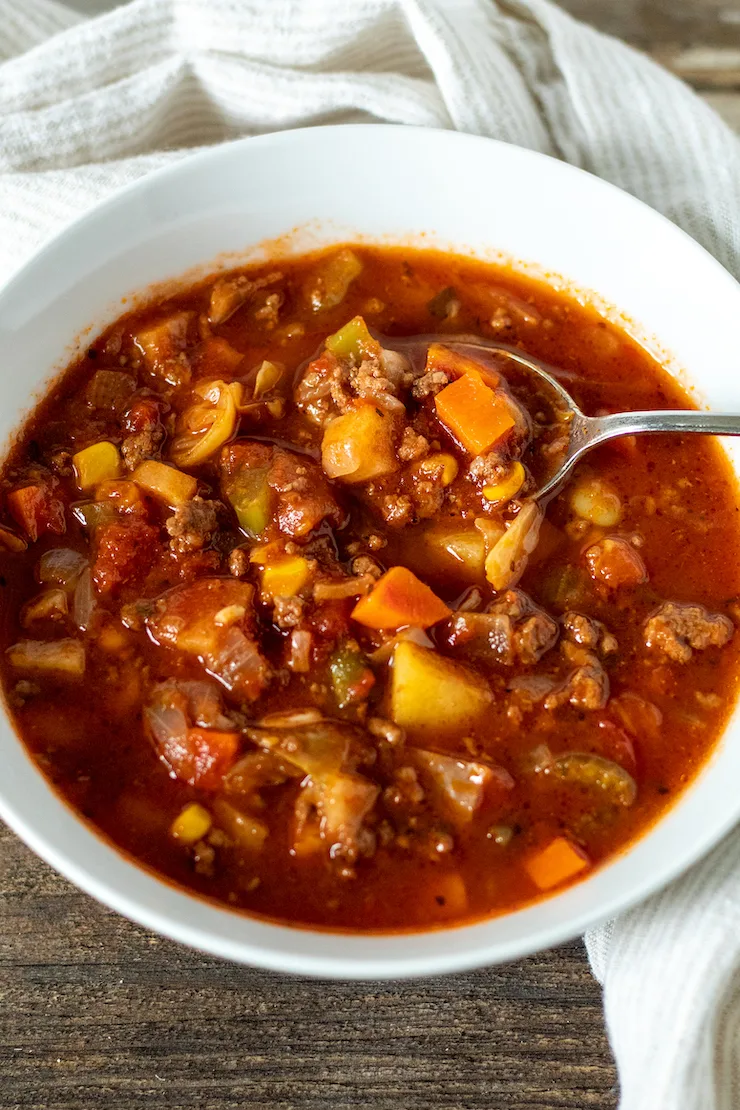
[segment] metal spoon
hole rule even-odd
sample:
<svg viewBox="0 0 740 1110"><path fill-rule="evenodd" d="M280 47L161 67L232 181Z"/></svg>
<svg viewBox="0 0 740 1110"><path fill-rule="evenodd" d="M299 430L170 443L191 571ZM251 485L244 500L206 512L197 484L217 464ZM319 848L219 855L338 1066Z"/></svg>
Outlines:
<svg viewBox="0 0 740 1110"><path fill-rule="evenodd" d="M629 435L663 432L682 433L686 432L721 435L740 435L740 414L725 414L688 410L641 411L617 413L598 417L588 417L580 410L571 396L564 388L539 362L503 345L473 343L464 341L459 344L467 348L474 347L495 355L497 359L507 358L545 382L556 395L565 410L565 419L569 421L570 432L568 444L558 468L531 496L538 501L557 491L576 464L589 450L613 439Z"/></svg>

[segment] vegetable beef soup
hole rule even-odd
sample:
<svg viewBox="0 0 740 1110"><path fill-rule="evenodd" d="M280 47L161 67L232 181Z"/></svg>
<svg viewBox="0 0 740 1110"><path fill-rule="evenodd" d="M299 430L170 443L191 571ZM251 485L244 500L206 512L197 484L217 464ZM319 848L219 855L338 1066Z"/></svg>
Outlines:
<svg viewBox="0 0 740 1110"><path fill-rule="evenodd" d="M628 336L565 294L501 268L433 251L351 246L219 276L122 316L64 373L23 429L4 466L0 528L4 691L19 734L43 772L73 807L116 845L162 876L234 908L290 923L354 930L427 928L512 910L584 877L642 833L677 797L707 758L735 701L737 683L740 553L736 481L717 442L697 436L630 437L594 451L544 509L531 496L565 448L568 423L535 381L513 377L501 349L511 345L545 361L586 413L691 406L677 383Z"/></svg>

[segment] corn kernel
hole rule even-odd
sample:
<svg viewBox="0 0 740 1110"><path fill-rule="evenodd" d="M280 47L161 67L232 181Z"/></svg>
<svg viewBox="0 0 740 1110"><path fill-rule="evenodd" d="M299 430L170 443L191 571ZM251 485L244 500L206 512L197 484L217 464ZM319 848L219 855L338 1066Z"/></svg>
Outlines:
<svg viewBox="0 0 740 1110"><path fill-rule="evenodd" d="M523 465L516 460L512 465L508 475L500 482L483 488L483 495L489 501L498 503L510 501L518 494L524 483L526 475Z"/></svg>
<svg viewBox="0 0 740 1110"><path fill-rule="evenodd" d="M436 453L430 455L419 463L419 470L430 476L441 470L441 483L444 487L448 487L456 479L459 469L458 461L451 454L445 453Z"/></svg>
<svg viewBox="0 0 740 1110"><path fill-rule="evenodd" d="M610 528L615 526L620 520L622 508L620 498L607 483L599 479L594 478L580 482L573 491L570 500L572 509L578 517L602 528Z"/></svg>
<svg viewBox="0 0 740 1110"><path fill-rule="evenodd" d="M273 597L291 597L298 593L307 582L311 573L309 565L306 559L300 556L286 556L264 567L261 578L262 591L267 595Z"/></svg>
<svg viewBox="0 0 740 1110"><path fill-rule="evenodd" d="M186 845L193 845L207 835L212 825L212 819L210 813L202 806L196 803L192 803L185 807L172 824L170 831L172 836Z"/></svg>
<svg viewBox="0 0 740 1110"><path fill-rule="evenodd" d="M108 441L102 441L81 450L74 455L72 461L74 467L77 486L83 492L94 488L103 482L115 479L120 475L121 467L120 455L114 444Z"/></svg>
<svg viewBox="0 0 740 1110"><path fill-rule="evenodd" d="M112 624L108 624L103 627L97 637L97 644L103 650L116 654L124 650L127 646L129 642L126 632L122 628Z"/></svg>

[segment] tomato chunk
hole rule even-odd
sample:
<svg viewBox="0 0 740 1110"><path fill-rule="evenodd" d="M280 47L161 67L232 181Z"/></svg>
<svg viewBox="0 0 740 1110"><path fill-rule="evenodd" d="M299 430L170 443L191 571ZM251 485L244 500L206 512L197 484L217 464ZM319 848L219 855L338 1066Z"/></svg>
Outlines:
<svg viewBox="0 0 740 1110"><path fill-rule="evenodd" d="M7 497L8 510L15 521L33 543L45 533L63 534L66 530L64 506L60 500L54 497L49 487L43 484L33 484L9 493Z"/></svg>
<svg viewBox="0 0 740 1110"><path fill-rule="evenodd" d="M152 567L159 549L159 532L156 528L136 519L131 519L125 523L114 522L101 526L98 533L96 554L92 572L95 585L101 593L115 596L123 585L143 577Z"/></svg>
<svg viewBox="0 0 740 1110"><path fill-rule="evenodd" d="M160 754L175 776L182 781L204 790L218 790L225 775L235 763L239 748L239 733L194 727L188 729L184 736L171 736L160 747Z"/></svg>

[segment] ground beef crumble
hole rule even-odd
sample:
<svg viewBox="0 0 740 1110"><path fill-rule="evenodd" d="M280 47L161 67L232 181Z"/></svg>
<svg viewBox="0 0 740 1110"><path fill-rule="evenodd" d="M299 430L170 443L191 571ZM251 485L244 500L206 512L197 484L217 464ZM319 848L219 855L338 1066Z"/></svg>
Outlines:
<svg viewBox="0 0 740 1110"><path fill-rule="evenodd" d="M185 553L202 549L210 539L217 526L219 502L209 501L196 496L190 501L178 506L173 515L168 518L165 524L166 529L171 538L170 547L177 553Z"/></svg>
<svg viewBox="0 0 740 1110"><path fill-rule="evenodd" d="M704 606L669 602L662 605L654 615L646 621L644 628L646 646L650 649L657 649L674 662L687 663L695 650L704 650L712 646L721 647L728 642L734 632L732 622L725 615L709 612Z"/></svg>

